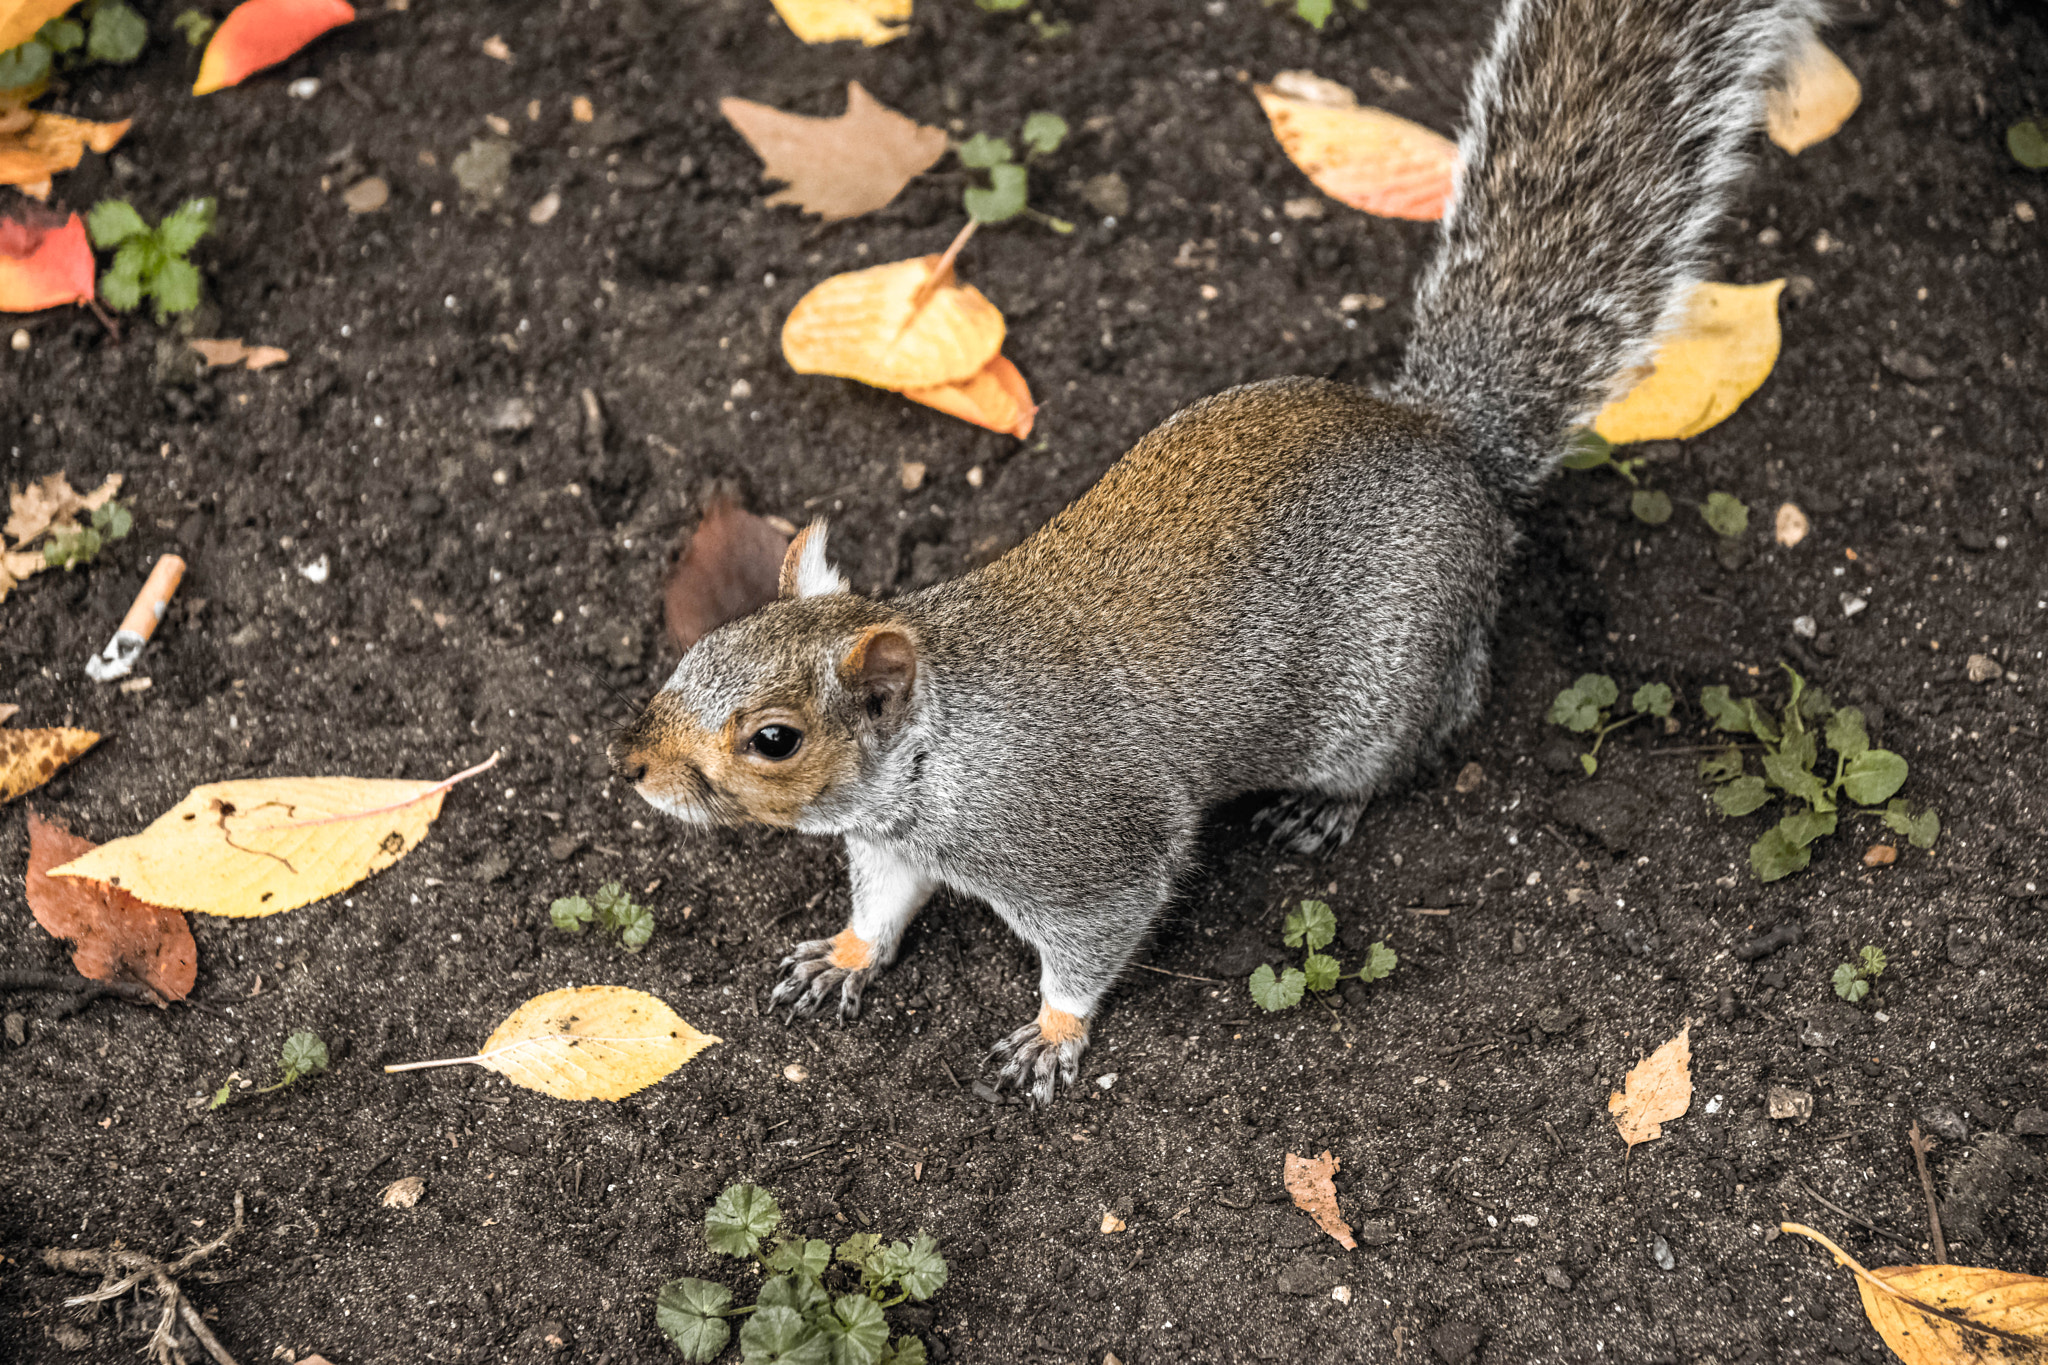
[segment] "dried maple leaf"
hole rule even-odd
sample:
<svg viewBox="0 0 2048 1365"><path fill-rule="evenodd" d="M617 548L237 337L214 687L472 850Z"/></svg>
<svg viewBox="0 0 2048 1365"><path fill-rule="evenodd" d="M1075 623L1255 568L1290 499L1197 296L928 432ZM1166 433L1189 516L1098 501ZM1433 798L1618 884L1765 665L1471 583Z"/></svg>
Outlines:
<svg viewBox="0 0 2048 1365"><path fill-rule="evenodd" d="M54 937L74 943L73 964L82 976L96 980L141 982L166 1000L184 999L196 980L196 944L183 914L143 902L126 892L102 883L49 876L50 869L90 852L95 845L31 810L27 819L30 844L25 896L36 920Z"/></svg>
<svg viewBox="0 0 2048 1365"><path fill-rule="evenodd" d="M880 209L892 201L910 179L930 168L947 151L947 135L940 129L923 126L877 102L858 82L849 82L846 114L831 119L792 114L744 99L726 98L720 102L720 110L764 161L763 177L788 183L765 200L768 207L789 203L832 222Z"/></svg>
<svg viewBox="0 0 2048 1365"><path fill-rule="evenodd" d="M11 801L45 784L63 767L82 755L98 742L100 734L87 730L63 727L0 731L0 803Z"/></svg>
<svg viewBox="0 0 2048 1365"><path fill-rule="evenodd" d="M19 546L34 539L52 526L73 521L81 511L95 511L118 493L123 481L123 475L111 474L89 493L80 495L69 485L66 473L60 472L23 486L11 486L9 518L1 530Z"/></svg>
<svg viewBox="0 0 2048 1365"><path fill-rule="evenodd" d="M1688 1110L1692 1096L1691 1059L1688 1022L1678 1034L1626 1074L1624 1091L1610 1094L1609 1108L1628 1147L1661 1137L1661 1123L1681 1116Z"/></svg>
<svg viewBox="0 0 2048 1365"><path fill-rule="evenodd" d="M66 220L36 221L44 211L26 205L23 217L0 217L0 312L32 312L68 304L90 302L95 296L95 265L84 221L75 212Z"/></svg>
<svg viewBox="0 0 2048 1365"><path fill-rule="evenodd" d="M790 539L764 519L742 509L730 495L713 495L686 549L671 572L664 588L664 618L670 634L685 651L716 627L750 614L777 598L779 572Z"/></svg>
<svg viewBox="0 0 2048 1365"><path fill-rule="evenodd" d="M1359 105L1349 88L1305 71L1278 72L1273 83L1253 88L1284 151L1320 190L1347 205L1375 215L1417 220L1441 218L1452 190L1456 161L1456 144L1439 133L1381 109Z"/></svg>
<svg viewBox="0 0 2048 1365"><path fill-rule="evenodd" d="M1297 1207L1309 1213L1323 1230L1347 1250L1355 1250L1357 1245L1351 1229L1339 1211L1332 1177L1339 1168L1339 1161L1326 1149L1318 1158L1308 1158L1287 1152L1284 1164L1284 1185Z"/></svg>

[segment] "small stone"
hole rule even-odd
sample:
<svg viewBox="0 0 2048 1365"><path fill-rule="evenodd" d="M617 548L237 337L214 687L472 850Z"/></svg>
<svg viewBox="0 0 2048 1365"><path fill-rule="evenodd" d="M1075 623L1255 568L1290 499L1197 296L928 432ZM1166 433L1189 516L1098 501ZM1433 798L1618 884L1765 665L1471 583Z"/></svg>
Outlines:
<svg viewBox="0 0 2048 1365"><path fill-rule="evenodd" d="M1455 782L1455 791L1460 794L1468 794L1479 789L1485 781L1484 768L1478 762L1469 762L1460 769Z"/></svg>
<svg viewBox="0 0 2048 1365"><path fill-rule="evenodd" d="M425 1180L417 1175L399 1179L386 1187L381 1194L381 1203L388 1208L411 1208L418 1204L424 1192Z"/></svg>
<svg viewBox="0 0 2048 1365"><path fill-rule="evenodd" d="M1372 1247L1386 1246L1396 1240L1397 1234L1391 1224L1381 1221L1369 1221L1360 1224L1355 1231L1354 1236L1361 1245Z"/></svg>
<svg viewBox="0 0 2048 1365"><path fill-rule="evenodd" d="M1810 530L1810 521L1805 512L1794 503L1788 502L1782 504L1776 512L1774 529L1777 542L1782 546L1789 547L1795 546L1806 538Z"/></svg>
<svg viewBox="0 0 2048 1365"><path fill-rule="evenodd" d="M2002 670L2001 665L1989 656L1982 654L1973 654L1968 657L1966 664L1966 675L1971 683L1982 684L1997 680L2001 676Z"/></svg>
<svg viewBox="0 0 2048 1365"><path fill-rule="evenodd" d="M462 190L481 204L490 204L502 197L508 185L513 155L511 146L505 142L492 139L474 138L467 149L453 157L450 168Z"/></svg>
<svg viewBox="0 0 2048 1365"><path fill-rule="evenodd" d="M810 1075L807 1069L800 1064L792 1063L784 1067L782 1073L784 1078L792 1083L800 1084L808 1080Z"/></svg>
<svg viewBox="0 0 2048 1365"><path fill-rule="evenodd" d="M2021 1109L2014 1119L2013 1133L2023 1136L2048 1136L2048 1109L2037 1107ZM9 1016L10 1021L20 1016ZM10 1038L13 1036L10 1022Z"/></svg>
<svg viewBox="0 0 2048 1365"><path fill-rule="evenodd" d="M594 121L595 115L594 107L591 100L587 96L578 95L571 100L571 112L572 118L575 122L588 124Z"/></svg>
<svg viewBox="0 0 2048 1365"><path fill-rule="evenodd" d="M1517 956L1526 954L1528 947L1528 941L1526 936L1520 928L1514 928L1511 934L1511 951Z"/></svg>
<svg viewBox="0 0 2048 1365"><path fill-rule="evenodd" d="M1948 1142L1960 1144L1968 1140L1968 1128L1960 1113L1950 1105L1934 1105L1920 1111L1917 1117L1922 1132Z"/></svg>
<svg viewBox="0 0 2048 1365"><path fill-rule="evenodd" d="M1880 354L1881 363L1885 369L1902 378L1923 383L1938 377L1940 370L1931 360L1917 353L1894 348L1883 348Z"/></svg>
<svg viewBox="0 0 2048 1365"><path fill-rule="evenodd" d="M1536 1026L1544 1033L1554 1035L1566 1033L1580 1018L1578 1011L1565 1007L1556 1007L1541 1011L1535 1017Z"/></svg>
<svg viewBox="0 0 2048 1365"><path fill-rule="evenodd" d="M1892 864L1897 858L1897 849L1893 845L1878 843L1870 846L1866 849L1862 861L1866 867L1875 867Z"/></svg>
<svg viewBox="0 0 2048 1365"><path fill-rule="evenodd" d="M1986 956L1987 950L1982 938L1959 925L1952 925L1947 935L1946 950L1949 961L1960 968L1969 969L1978 966Z"/></svg>
<svg viewBox="0 0 2048 1365"><path fill-rule="evenodd" d="M1297 221L1322 219L1327 211L1325 203L1321 198L1312 196L1286 199L1283 204L1283 213L1286 218Z"/></svg>
<svg viewBox="0 0 2048 1365"><path fill-rule="evenodd" d="M303 77L292 81L286 87L288 95L299 100L310 100L317 95L321 87L321 81L315 77Z"/></svg>
<svg viewBox="0 0 2048 1365"><path fill-rule="evenodd" d="M1331 1297L1334 1302L1348 1305L1352 1300L1353 1295L1349 1286L1339 1285L1331 1290Z"/></svg>
<svg viewBox="0 0 2048 1365"><path fill-rule="evenodd" d="M27 1040L26 1018L18 1012L10 1012L5 1017L4 1024L6 1037L9 1044L16 1047L24 1046Z"/></svg>
<svg viewBox="0 0 2048 1365"><path fill-rule="evenodd" d="M977 465L970 468L966 474L966 482L972 487L979 489L985 484L985 474L982 466Z"/></svg>
<svg viewBox="0 0 2048 1365"><path fill-rule="evenodd" d="M1787 277L1785 295L1787 303L1796 307L1811 298L1817 291L1817 284L1811 277L1800 274L1794 274Z"/></svg>
<svg viewBox="0 0 2048 1365"><path fill-rule="evenodd" d="M1956 534L1957 543L1965 550L1974 553L1982 553L1991 549L1994 543L1991 534L1980 527L1972 526L1959 529Z"/></svg>
<svg viewBox="0 0 2048 1365"><path fill-rule="evenodd" d="M513 437L522 436L531 431L536 422L536 413L531 403L523 397L511 397L502 401L488 412L482 421L486 432L495 436Z"/></svg>
<svg viewBox="0 0 2048 1365"><path fill-rule="evenodd" d="M1570 1291L1574 1286L1574 1282L1571 1276L1558 1266L1552 1265L1544 1268L1543 1277L1550 1286L1560 1291Z"/></svg>
<svg viewBox="0 0 2048 1365"><path fill-rule="evenodd" d="M1368 293L1352 293L1344 295L1340 300L1339 306L1340 311L1347 314L1363 311L1377 311L1387 306L1387 299L1376 294Z"/></svg>
<svg viewBox="0 0 2048 1365"><path fill-rule="evenodd" d="M1866 599L1852 592L1845 592L1840 595L1840 604L1842 612L1845 617L1854 617L1866 609L1869 605Z"/></svg>
<svg viewBox="0 0 2048 1365"><path fill-rule="evenodd" d="M749 381L743 378L737 380L730 386L729 397L737 401L743 401L752 398L752 388Z"/></svg>
<svg viewBox="0 0 2048 1365"><path fill-rule="evenodd" d="M899 474L901 489L906 492L916 492L923 486L927 472L927 466L924 462L906 461L901 464Z"/></svg>
<svg viewBox="0 0 2048 1365"><path fill-rule="evenodd" d="M1128 186L1120 174L1111 172L1090 177L1082 185L1082 198L1100 215L1120 218L1128 214L1131 204Z"/></svg>
<svg viewBox="0 0 2048 1365"><path fill-rule="evenodd" d="M1774 1085L1767 1088L1767 1111L1772 1120L1798 1119L1803 1120L1811 1117L1813 1110L1813 1097L1810 1092Z"/></svg>
<svg viewBox="0 0 2048 1365"><path fill-rule="evenodd" d="M545 225L553 220L560 211L562 201L559 192L551 189L530 207L527 214L529 222L537 226Z"/></svg>
<svg viewBox="0 0 2048 1365"><path fill-rule="evenodd" d="M582 836L571 834L563 834L550 840L547 846L548 854L552 860L559 863L569 861L584 845L585 841Z"/></svg>
<svg viewBox="0 0 2048 1365"><path fill-rule="evenodd" d="M32 342L31 334L24 328L18 328L12 334L10 343L12 350L18 353L26 352L31 348Z"/></svg>
<svg viewBox="0 0 2048 1365"><path fill-rule="evenodd" d="M472 874L475 880L485 883L497 882L509 874L511 867L510 859L502 852L493 851L485 854L473 865Z"/></svg>
<svg viewBox="0 0 2048 1365"><path fill-rule="evenodd" d="M1660 1269L1669 1272L1675 1269L1675 1257L1666 1239L1660 1235L1655 1235L1651 1243L1650 1252L1651 1258Z"/></svg>
<svg viewBox="0 0 2048 1365"><path fill-rule="evenodd" d="M390 196L390 186L383 178L372 176L358 181L349 187L341 197L350 214L365 214L379 211L388 204Z"/></svg>
<svg viewBox="0 0 2048 1365"><path fill-rule="evenodd" d="M1342 1273L1341 1268L1332 1258L1305 1257L1285 1269L1276 1279L1275 1286L1281 1293L1299 1296L1314 1296L1324 1294L1338 1282Z"/></svg>
<svg viewBox="0 0 2048 1365"><path fill-rule="evenodd" d="M1816 619L1809 615L1802 615L1794 619L1792 626L1795 635L1803 639L1813 640L1818 634L1818 624Z"/></svg>

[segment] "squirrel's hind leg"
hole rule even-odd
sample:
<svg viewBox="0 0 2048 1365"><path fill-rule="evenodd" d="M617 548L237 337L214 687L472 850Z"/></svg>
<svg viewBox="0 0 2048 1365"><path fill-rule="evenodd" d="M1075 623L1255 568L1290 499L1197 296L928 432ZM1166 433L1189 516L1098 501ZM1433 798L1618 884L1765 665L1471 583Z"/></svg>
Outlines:
<svg viewBox="0 0 2048 1365"><path fill-rule="evenodd" d="M771 995L771 1009L788 1009L790 1017L815 1015L836 997L840 1018L856 1018L868 983L895 959L905 930L935 888L937 883L885 846L849 837L846 841L854 911L847 927L831 938L800 942L780 964L784 974Z"/></svg>
<svg viewBox="0 0 2048 1365"><path fill-rule="evenodd" d="M1302 791L1283 794L1256 814L1253 819L1254 827L1268 827L1271 842L1299 853L1311 855L1338 847L1349 840L1370 798Z"/></svg>

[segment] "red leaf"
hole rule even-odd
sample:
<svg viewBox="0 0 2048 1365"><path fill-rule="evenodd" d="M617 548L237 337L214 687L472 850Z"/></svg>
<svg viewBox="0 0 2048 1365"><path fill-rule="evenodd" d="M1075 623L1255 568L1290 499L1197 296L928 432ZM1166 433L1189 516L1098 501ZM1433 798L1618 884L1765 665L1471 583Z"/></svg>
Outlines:
<svg viewBox="0 0 2048 1365"><path fill-rule="evenodd" d="M32 810L27 814L30 845L25 894L35 918L52 936L74 942L73 964L83 977L109 981L140 981L168 1000L184 999L196 980L196 945L183 913L144 903L124 890L84 879L50 877L46 873L91 851L95 845Z"/></svg>
<svg viewBox="0 0 2048 1365"><path fill-rule="evenodd" d="M664 589L665 615L670 634L686 650L716 627L749 614L777 598L780 569L789 539L767 521L741 509L730 496L716 495L710 501L688 547L670 575Z"/></svg>
<svg viewBox="0 0 2048 1365"><path fill-rule="evenodd" d="M89 302L94 298L95 267L93 255L83 220L75 212L60 227L0 217L0 312L31 312L62 305Z"/></svg>
<svg viewBox="0 0 2048 1365"><path fill-rule="evenodd" d="M286 60L323 33L354 20L356 11L342 0L245 0L222 21L206 48L193 89L197 96L238 84L256 72Z"/></svg>

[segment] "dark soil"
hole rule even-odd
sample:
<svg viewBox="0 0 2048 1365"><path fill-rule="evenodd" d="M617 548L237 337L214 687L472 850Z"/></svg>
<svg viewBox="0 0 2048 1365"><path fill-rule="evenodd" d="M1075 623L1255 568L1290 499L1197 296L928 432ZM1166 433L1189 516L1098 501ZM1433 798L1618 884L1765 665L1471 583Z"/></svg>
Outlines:
<svg viewBox="0 0 2048 1365"><path fill-rule="evenodd" d="M271 774L444 775L501 749L501 768L457 792L419 850L343 898L258 922L196 917L203 1011L10 993L27 1041L0 1043L0 1354L9 1360L131 1359L147 1315L62 1309L89 1282L44 1269L41 1251L112 1243L167 1253L220 1230L241 1190L251 1227L187 1286L243 1365L317 1350L333 1361L662 1360L651 1296L678 1272L742 1280L703 1248L700 1215L726 1181L762 1181L809 1233L934 1231L954 1279L928 1308L891 1314L943 1360L1880 1361L1849 1280L1814 1246L1770 1234L1781 1217L1817 1223L1871 1265L1930 1258L1905 1126L1922 1116L1958 1260L2048 1274L2048 1191L2034 1109L2048 1097L2042 702L2048 523L2042 440L2046 188L2002 148L2048 74L2048 37L2029 6L1855 0L1831 40L1864 82L1865 104L1839 136L1793 159L1768 146L1718 245L1717 278L1794 277L1776 374L1731 421L1654 453L1679 515L1657 530L1633 522L1613 476L1566 475L1529 516L1490 703L1440 775L1379 806L1347 848L1313 866L1269 851L1239 808L1217 814L1200 876L1099 1022L1080 1088L1042 1114L975 1098L978 1056L1035 1009L1035 964L984 908L941 898L855 1026L779 1024L760 1008L786 945L839 927L848 902L840 852L793 835L672 830L606 773L602 741L674 663L657 625L664 560L713 479L738 480L760 513L834 516L836 548L860 589L893 592L959 571L1017 541L1177 406L1235 382L1306 371L1372 382L1393 372L1431 228L1356 215L1282 216L1310 188L1277 150L1245 82L1307 66L1446 129L1495 6L1383 0L1315 35L1256 0L1047 1L1075 29L1055 41L957 0L921 0L913 35L880 49L799 47L761 1L416 4L366 17L245 87L198 101L165 3L144 62L80 79L57 107L137 123L121 150L58 180L72 207L118 192L155 216L191 193L221 196L199 332L288 347L281 370L194 376L166 331L133 319L118 344L83 311L27 319L32 349L5 353L0 438L8 478L125 471L139 531L87 572L42 575L0 608L1 697L109 738L33 799L100 841L134 831L200 781ZM963 268L1009 316L1012 355L1046 406L1024 446L865 387L790 373L776 335L793 301L828 273L941 249L961 216L950 161L881 213L830 228L760 205L756 160L715 113L721 94L837 113L849 77L920 120L1010 135L1033 108L1063 112L1076 134L1032 180L1038 206L1084 225L1067 239L1027 225L982 233ZM1874 820L1825 842L1809 871L1760 888L1745 859L1767 816L1720 821L1693 775L1701 685L1776 692L1781 657L1870 714L1947 826L1937 849L1867 871ZM470 1051L523 999L590 980L649 988L726 1043L628 1102L567 1104L470 1068L387 1077L380 1063ZM1278 1016L1250 1007L1243 977L1280 949L1282 909L1310 893L1336 907L1347 961L1381 935L1402 955L1391 981ZM1544 709L1583 670L1675 685L1682 724L1617 734L1588 782ZM1693 1109L1626 1162L1605 1103L1629 1066L1692 1019ZM133 695L81 679L156 555L176 548L193 567ZM548 900L614 879L645 889L662 927L641 955L548 928ZM1330 1151L1361 1248L1339 1251L1281 1193L1282 1154ZM332 1072L211 1114L202 1102L232 1069L264 1080L286 1033L323 1034ZM467 205L448 168L493 115L510 121L511 187L498 206ZM69 969L11 890L0 952L15 966ZM1868 942L1894 965L1859 1008L1836 1001L1828 974ZM1738 550L1719 550L1691 506L1719 488L1755 509ZM339 193L369 173L391 182L388 208L351 217ZM1785 498L1813 514L1813 535L1786 551L1768 525ZM1113 172L1130 200L1112 224L1082 185ZM1769 1086L1811 1093L1810 1120L1770 1120ZM1805 941L1753 962L1736 950L1781 923ZM0 868L24 866L23 821L0 822ZM425 1176L417 1208L384 1209L380 1189ZM509 399L531 405L530 431L492 431ZM1970 683L1973 652L2008 671Z"/></svg>

